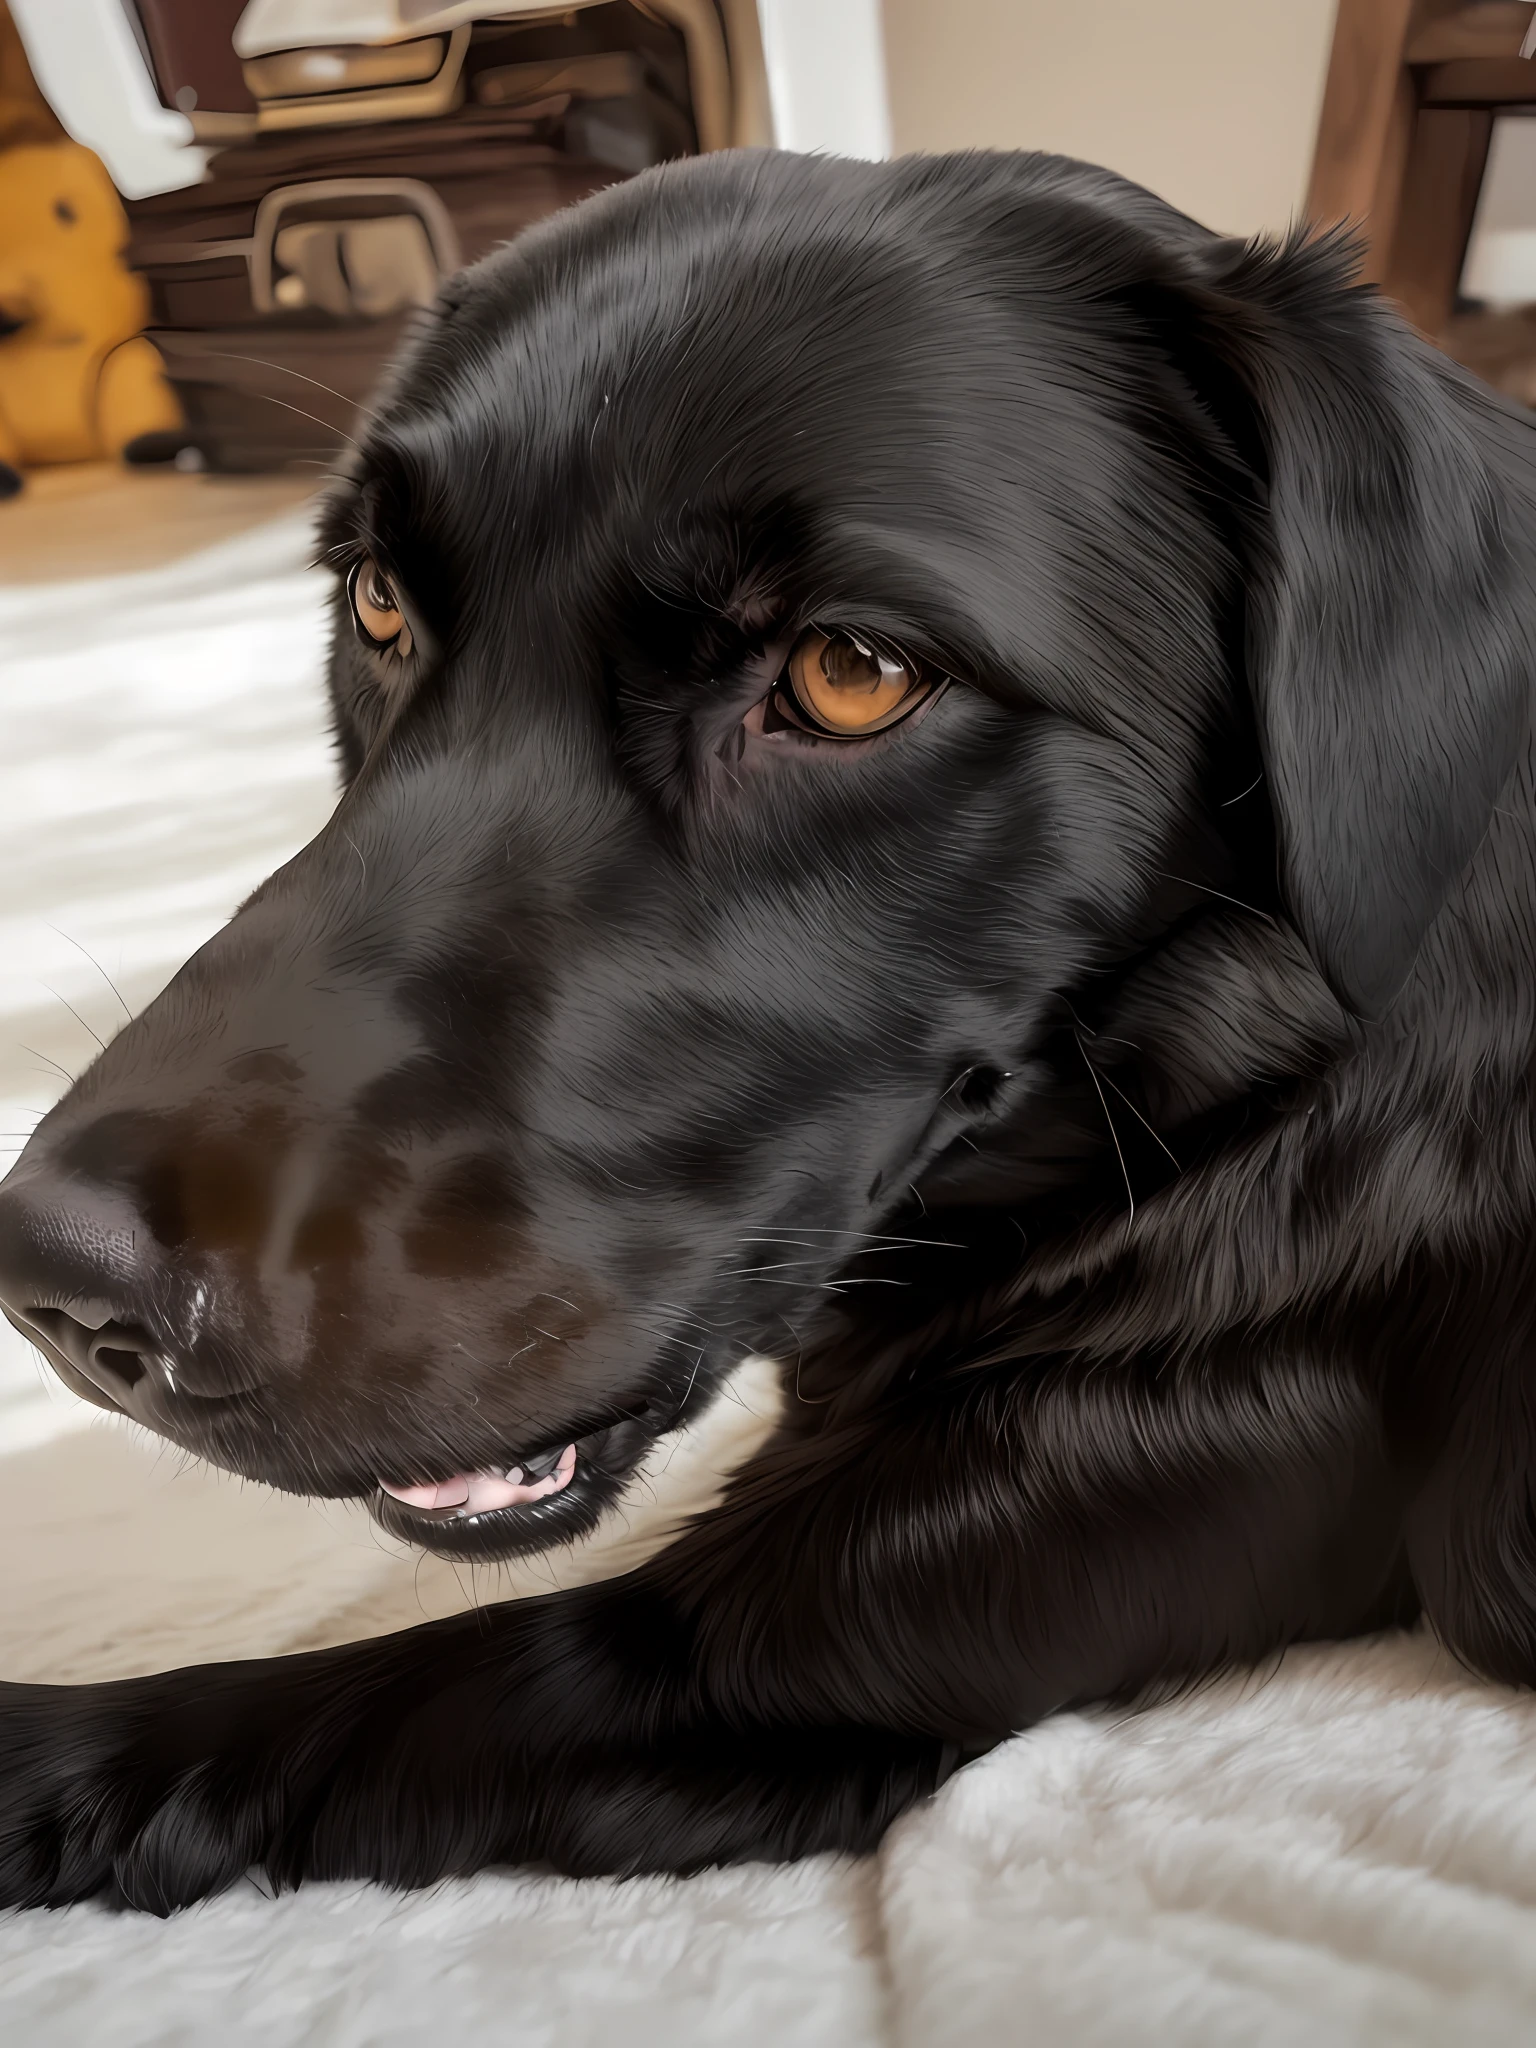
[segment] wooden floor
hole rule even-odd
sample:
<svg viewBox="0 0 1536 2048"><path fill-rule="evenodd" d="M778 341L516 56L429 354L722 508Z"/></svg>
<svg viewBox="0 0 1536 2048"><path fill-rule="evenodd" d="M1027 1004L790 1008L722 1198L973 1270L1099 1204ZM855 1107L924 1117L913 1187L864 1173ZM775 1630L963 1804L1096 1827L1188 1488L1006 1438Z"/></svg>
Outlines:
<svg viewBox="0 0 1536 2048"><path fill-rule="evenodd" d="M62 465L29 471L23 493L0 504L0 587L130 572L163 564L240 533L303 503L318 487L319 475L300 471L233 477L179 474L173 470L131 470L112 463Z"/></svg>

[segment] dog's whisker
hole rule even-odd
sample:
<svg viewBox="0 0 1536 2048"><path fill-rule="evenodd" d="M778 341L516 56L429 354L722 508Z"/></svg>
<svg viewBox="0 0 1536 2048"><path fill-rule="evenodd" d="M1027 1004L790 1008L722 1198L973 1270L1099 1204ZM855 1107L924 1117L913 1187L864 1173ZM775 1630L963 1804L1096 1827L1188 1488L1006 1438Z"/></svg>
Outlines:
<svg viewBox="0 0 1536 2048"><path fill-rule="evenodd" d="M123 1010L125 1021L131 1022L133 1014L116 983L97 958L79 940L60 928L51 924L47 927L75 948L97 971Z"/></svg>
<svg viewBox="0 0 1536 2048"><path fill-rule="evenodd" d="M1094 1069L1079 1038L1078 1047L1100 1103L1122 1173L1129 1205L1128 1230L1134 1223L1136 1205L1126 1161L1099 1077Z"/></svg>
<svg viewBox="0 0 1536 2048"><path fill-rule="evenodd" d="M71 1003L48 984L40 981L39 985L57 1000L94 1040L102 1051L106 1051L106 1042Z"/></svg>
<svg viewBox="0 0 1536 2048"><path fill-rule="evenodd" d="M1105 1072L1098 1076L1106 1084L1113 1089L1164 1152L1178 1171L1182 1173L1183 1165L1171 1148L1126 1092L1117 1085L1109 1073Z"/></svg>
<svg viewBox="0 0 1536 2048"><path fill-rule="evenodd" d="M1242 909L1274 929L1276 921L1269 913L1228 893L1185 877L1165 871L1156 871L1163 878L1211 896Z"/></svg>
<svg viewBox="0 0 1536 2048"><path fill-rule="evenodd" d="M256 390L251 395L264 401L289 411L318 425L329 434L334 434L336 430L335 423L327 421L321 417L267 392Z"/></svg>
<svg viewBox="0 0 1536 2048"><path fill-rule="evenodd" d="M208 352L217 359L243 362L280 372L312 386L337 399L351 411L357 411L364 420L371 415L359 407L356 400L311 375L298 371L291 366L274 360L227 350L217 350Z"/></svg>
<svg viewBox="0 0 1536 2048"><path fill-rule="evenodd" d="M27 1045L18 1042L19 1049L33 1058L43 1062L46 1067L50 1068L61 1076L68 1085L73 1086L75 1078L59 1063L48 1056Z"/></svg>

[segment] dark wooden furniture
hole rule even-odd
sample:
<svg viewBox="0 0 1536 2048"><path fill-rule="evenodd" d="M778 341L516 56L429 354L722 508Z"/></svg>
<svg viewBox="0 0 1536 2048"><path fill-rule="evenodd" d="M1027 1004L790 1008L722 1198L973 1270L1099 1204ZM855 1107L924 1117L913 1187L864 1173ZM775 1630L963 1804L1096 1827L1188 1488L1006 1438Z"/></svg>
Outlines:
<svg viewBox="0 0 1536 2048"><path fill-rule="evenodd" d="M1367 273L1395 298L1424 332L1439 337L1451 316L1483 176L1494 117L1507 109L1536 108L1536 5L1526 0L1340 0L1307 204L1308 218L1318 224L1348 219L1364 231Z"/></svg>

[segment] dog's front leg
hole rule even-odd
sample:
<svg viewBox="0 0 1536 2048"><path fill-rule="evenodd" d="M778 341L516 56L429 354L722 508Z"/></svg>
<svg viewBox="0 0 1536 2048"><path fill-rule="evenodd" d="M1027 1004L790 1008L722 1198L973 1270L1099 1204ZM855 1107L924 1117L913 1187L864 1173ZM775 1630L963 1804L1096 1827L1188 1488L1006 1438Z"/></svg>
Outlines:
<svg viewBox="0 0 1536 2048"><path fill-rule="evenodd" d="M304 1656L217 1665L89 1686L0 1685L0 1904L57 1904L104 1893L159 1914L228 1885L252 1863L273 1863L370 1719L406 1716L411 1697L406 1637Z"/></svg>
<svg viewBox="0 0 1536 2048"><path fill-rule="evenodd" d="M810 1440L767 1446L723 1504L649 1565L623 1579L432 1624L385 1640L287 1659L219 1666L88 1688L0 1687L0 1900L55 1903L103 1892L164 1912L263 1866L274 1882L358 1875L409 1886L499 1863L536 1861L571 1873L684 1871L717 1862L867 1848L963 1754L1061 1705L1259 1655L1298 1635L1362 1627L1391 1614L1400 1509L1372 1405L1342 1384L1320 1403L1315 1369L1298 1360L1288 1371L1052 1371L978 1374L906 1395Z"/></svg>
<svg viewBox="0 0 1536 2048"><path fill-rule="evenodd" d="M574 1872L682 1869L755 1855L790 1857L827 1847L872 1845L892 1816L932 1787L941 1771L943 1743L867 1732L731 1726L703 1698L693 1672L692 1631L658 1587L637 1577L440 1622L379 1641L296 1657L204 1667L89 1687L0 1685L0 1904L60 1904L101 1893L159 1914L223 1888L257 1865L278 1885L314 1876L366 1876L408 1886L498 1863L538 1860Z"/></svg>

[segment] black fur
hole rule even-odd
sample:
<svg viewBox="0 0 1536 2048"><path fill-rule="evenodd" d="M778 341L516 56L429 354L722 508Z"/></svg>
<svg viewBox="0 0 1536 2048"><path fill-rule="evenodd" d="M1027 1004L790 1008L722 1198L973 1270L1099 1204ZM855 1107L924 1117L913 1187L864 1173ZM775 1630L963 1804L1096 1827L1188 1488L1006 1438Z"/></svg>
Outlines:
<svg viewBox="0 0 1536 2048"><path fill-rule="evenodd" d="M620 1873L864 1847L965 1757L1063 1706L1177 1685L1292 1642L1427 1617L1455 1652L1500 1679L1536 1679L1536 1382L1532 1378L1536 853L1529 735L1536 489L1530 432L1353 284L1339 244L1224 242L1111 176L1048 157L973 156L869 166L757 154L671 167L585 203L456 281L402 369L325 521L339 588L333 688L346 789L333 822L243 908L47 1119L0 1195L0 1293L77 1383L225 1466L302 1491L354 1497L580 1441L573 1485L501 1520L423 1525L376 1499L381 1518L453 1552L540 1547L593 1523L654 1437L698 1410L750 1350L785 1360L786 1420L719 1507L629 1577L314 1656L0 1695L0 1894L23 1903L107 1893L164 1912L262 1865L277 1882L360 1874L412 1885L500 1860ZM955 679L911 721L866 744L756 738L741 722L807 625L847 628ZM357 644L341 589L365 548L403 590L416 650L404 666Z"/></svg>

